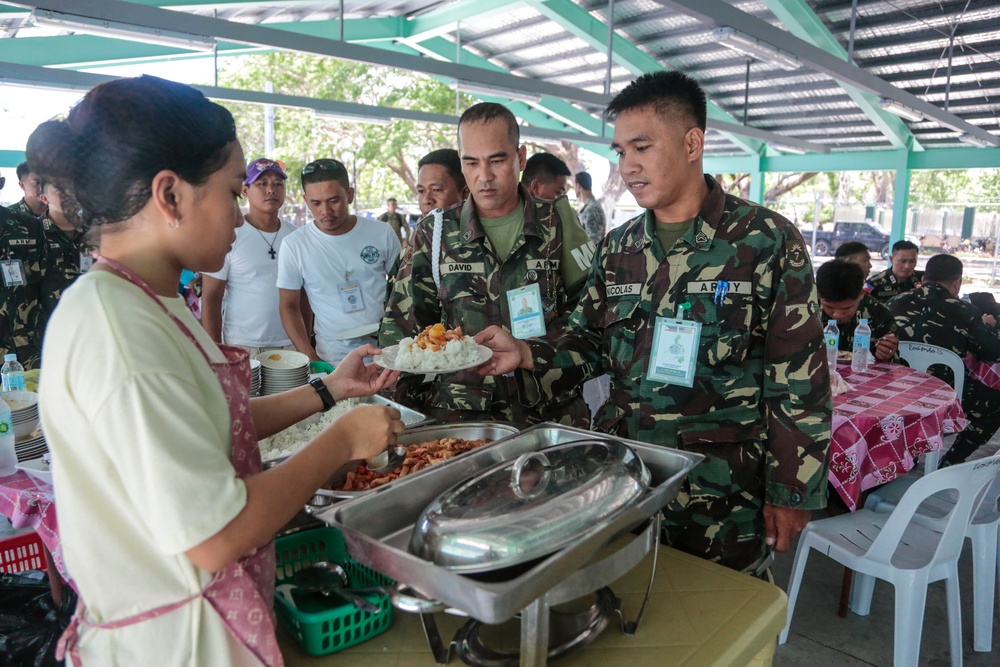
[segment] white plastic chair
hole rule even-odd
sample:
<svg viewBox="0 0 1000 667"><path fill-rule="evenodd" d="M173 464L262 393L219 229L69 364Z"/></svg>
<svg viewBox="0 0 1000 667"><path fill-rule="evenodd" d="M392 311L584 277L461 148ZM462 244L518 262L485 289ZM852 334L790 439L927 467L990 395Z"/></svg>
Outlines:
<svg viewBox="0 0 1000 667"><path fill-rule="evenodd" d="M905 360L911 368L926 373L930 367L936 365L944 365L952 370L954 379L954 386L959 402L961 402L964 389L965 369L963 360L955 353L943 347L912 341L899 341L898 351L901 358ZM932 472L937 469L940 460L941 450L926 453L924 460L924 466L925 472Z"/></svg>
<svg viewBox="0 0 1000 667"><path fill-rule="evenodd" d="M803 573L810 549L816 549L855 572L852 593L852 610L861 615L869 614L871 595L876 577L891 583L895 590L894 663L896 667L917 666L928 583L945 579L947 592L951 664L956 667L962 666L961 613L957 565L967 525L981 502L984 490L1000 473L1000 458L990 458L941 469L917 479L902 497L896 510L889 514L880 514L866 508L854 513L809 522L800 537L790 579L787 623L779 638L779 645L786 642ZM942 532L935 532L914 521L914 514L925 498L948 489L955 489L956 503L944 520Z"/></svg>
<svg viewBox="0 0 1000 667"><path fill-rule="evenodd" d="M992 639L995 593L1000 571L1000 561L997 556L1000 548L1000 477L997 477L985 493L983 500L968 526L965 535L972 541L974 613L974 650L978 652L992 652ZM874 490L868 497L864 508L881 513L893 511L907 491L920 476L911 473ZM956 494L946 491L928 498L918 509L915 520L926 527L940 533L945 526L948 513L952 511L956 503ZM859 606L870 608L870 601L859 601ZM989 458L999 457L1000 452ZM996 434L991 442L999 438Z"/></svg>

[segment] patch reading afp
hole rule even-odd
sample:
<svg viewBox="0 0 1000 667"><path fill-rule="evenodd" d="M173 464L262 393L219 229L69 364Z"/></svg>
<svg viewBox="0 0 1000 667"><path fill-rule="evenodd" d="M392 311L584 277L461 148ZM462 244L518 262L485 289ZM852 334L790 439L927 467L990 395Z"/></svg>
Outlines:
<svg viewBox="0 0 1000 667"><path fill-rule="evenodd" d="M481 262L471 262L467 263L457 262L440 263L440 270L442 274L449 273L466 273L481 274L485 273L485 265Z"/></svg>
<svg viewBox="0 0 1000 667"><path fill-rule="evenodd" d="M542 271L558 271L560 266L560 260L540 259L527 260L527 267L529 270Z"/></svg>
<svg viewBox="0 0 1000 667"><path fill-rule="evenodd" d="M639 296L641 291L641 283L629 283L627 284L608 284L606 287L606 296L609 298L635 296Z"/></svg>
<svg viewBox="0 0 1000 667"><path fill-rule="evenodd" d="M380 253L378 249L371 245L367 245L361 251L360 256L367 264L374 264L380 259Z"/></svg>
<svg viewBox="0 0 1000 667"><path fill-rule="evenodd" d="M789 264L792 268L799 269L805 267L807 260L806 253L803 242L796 240L789 240L786 245L786 252Z"/></svg>
<svg viewBox="0 0 1000 667"><path fill-rule="evenodd" d="M687 295L697 295L708 294L714 296L719 288L719 281L696 281L687 283ZM728 281L727 284L726 294L751 295L751 281Z"/></svg>

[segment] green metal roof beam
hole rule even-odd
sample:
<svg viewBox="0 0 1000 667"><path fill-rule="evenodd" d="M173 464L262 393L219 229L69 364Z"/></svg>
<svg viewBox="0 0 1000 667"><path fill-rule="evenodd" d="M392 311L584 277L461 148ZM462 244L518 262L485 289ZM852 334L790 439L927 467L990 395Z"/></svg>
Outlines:
<svg viewBox="0 0 1000 667"><path fill-rule="evenodd" d="M607 48L608 26L596 18L589 12L570 0L527 0L527 3L545 17L561 26L569 32L600 52L605 52ZM665 68L680 69L668 61L663 63L641 50L616 32L613 37L612 60L635 75L664 70ZM752 154L762 154L766 149L766 143L751 137L743 137L723 132L727 139L741 149ZM708 116L713 119L738 124L735 119L715 103L708 101Z"/></svg>
<svg viewBox="0 0 1000 667"><path fill-rule="evenodd" d="M771 11L794 35L805 41L809 42L835 56L847 61L847 52L811 8L804 0L763 0ZM846 82L838 80L838 83L847 94L886 137L894 147L919 151L924 149L900 117L879 108L879 99L874 95L862 91Z"/></svg>
<svg viewBox="0 0 1000 667"><path fill-rule="evenodd" d="M522 0L495 0L488 5L480 0L462 0L458 2L449 3L443 8L431 11L407 21L404 30L398 34L405 39L421 41L453 32L461 21L472 19L480 22L494 16L506 14L522 4Z"/></svg>
<svg viewBox="0 0 1000 667"><path fill-rule="evenodd" d="M836 171L875 171L896 170L900 164L901 155L906 155L905 164L909 170L922 170L990 168L1000 168L1000 148L971 148L956 148L931 149L918 152L893 150L854 152L841 152L828 154L769 156L759 158L759 167L762 172L773 173L777 172ZM736 156L732 157L704 157L704 170L709 173L745 173L753 171L758 159L753 156Z"/></svg>

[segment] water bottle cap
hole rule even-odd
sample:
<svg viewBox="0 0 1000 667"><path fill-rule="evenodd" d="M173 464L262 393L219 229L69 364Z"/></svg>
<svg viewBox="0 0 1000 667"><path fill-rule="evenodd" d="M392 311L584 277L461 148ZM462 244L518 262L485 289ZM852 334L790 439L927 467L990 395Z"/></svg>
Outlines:
<svg viewBox="0 0 1000 667"><path fill-rule="evenodd" d="M859 323L866 324L868 323L868 319L866 318L861 318Z"/></svg>
<svg viewBox="0 0 1000 667"><path fill-rule="evenodd" d="M16 361L17 357L16 353L9 353L4 355L4 361Z"/></svg>

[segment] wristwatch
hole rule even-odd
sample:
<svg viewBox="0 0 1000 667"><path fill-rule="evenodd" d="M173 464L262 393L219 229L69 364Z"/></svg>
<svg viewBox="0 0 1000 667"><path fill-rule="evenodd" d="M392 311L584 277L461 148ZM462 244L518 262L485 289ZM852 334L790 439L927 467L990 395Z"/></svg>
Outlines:
<svg viewBox="0 0 1000 667"><path fill-rule="evenodd" d="M329 390L321 378L315 378L309 381L309 383L316 391L322 401L324 406L321 412L326 412L332 408L336 402Z"/></svg>

